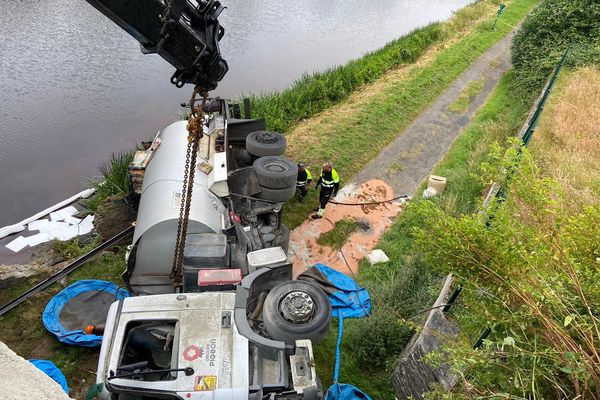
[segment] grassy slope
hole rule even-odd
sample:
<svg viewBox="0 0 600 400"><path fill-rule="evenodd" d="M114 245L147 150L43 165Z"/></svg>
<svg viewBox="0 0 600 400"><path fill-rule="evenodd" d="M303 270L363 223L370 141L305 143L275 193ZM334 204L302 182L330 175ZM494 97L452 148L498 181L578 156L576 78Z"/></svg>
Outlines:
<svg viewBox="0 0 600 400"><path fill-rule="evenodd" d="M332 162L344 180L358 172L367 162L373 158L421 113L432 102L449 87L452 82L474 61L489 48L504 36L511 28L502 24L497 31L491 30L491 21L487 20L478 25L474 30L449 47L439 51L432 63L422 68L415 68L403 78L389 83L378 94L362 104L351 113L334 116L328 115L328 121L315 125L311 125L309 129L301 129L299 133L291 132L288 136L288 157L305 163L313 168L313 174L318 172L318 166L325 160ZM312 191L303 204L292 204L286 207L286 222L291 228L300 225L316 202L315 195ZM505 22L511 25L517 24L532 8L537 0L515 0L507 7L503 17Z"/></svg>
<svg viewBox="0 0 600 400"><path fill-rule="evenodd" d="M529 111L530 103L535 96L516 96L514 71L505 75L486 103L477 114L472 123L456 141L441 163L435 168L434 173L448 178L447 189L437 200L457 214L474 211L480 202L483 185L476 175L477 166L486 159L489 147L494 141L502 142L504 138L514 135L518 131ZM413 216L409 207L384 236L378 247L384 250L390 258L390 262L371 267L363 261L358 281L371 292L375 319L379 315L390 314L399 319L405 319L427 307L435 296L437 279L415 249L412 233L413 227L419 226L419 221ZM341 381L352 383L377 399L394 399L389 379L396 354L390 353L386 368L370 369L353 358L354 342L370 332L369 320L364 321L347 320L341 374ZM336 332L332 327L324 343L318 345L316 351L317 367L325 385L330 383ZM411 319L418 323L420 316Z"/></svg>
<svg viewBox="0 0 600 400"><path fill-rule="evenodd" d="M600 129L597 123L600 107L600 70L595 66L570 71L564 68L550 97L529 147L530 153L542 176L548 177L558 185L552 187L559 195L547 197L542 201L526 197L535 191L516 190L511 182L508 198L503 208L510 206L515 210L511 220L522 224L512 237L517 239L521 235L525 241L536 242L535 251L543 254L546 244L534 236L555 237L547 232L557 229L556 240L561 240L570 223L583 216L582 209L597 205L600 198ZM503 358L501 365L490 360L473 369L468 380L471 393L476 392L487 398L499 398L491 394L497 391L510 392L506 387L499 388L494 379L512 383L511 373L530 377L535 383L518 386L516 377L512 394L519 393L526 397L536 396L550 398L560 397L566 393L575 395L569 378L556 380L561 371L548 372L563 362L550 361L545 370L529 355L536 350L543 354L562 354L563 350L552 348L557 342L543 340L520 344L528 340L517 337L518 349L517 357L522 363L511 363ZM490 340L499 340L511 334L518 322L502 315L503 311L519 318L529 318L528 314L518 309L521 304L501 303L495 311L492 306L479 307L482 289L465 285L459 302L463 304L453 311L470 343L474 343L488 323L494 326ZM533 291L543 298L545 289L552 293L559 287L557 302L561 305L544 304L543 310L553 310L559 329L563 328L564 315L559 314L562 304L573 304L574 300L570 293L574 278L570 276L560 283L561 276L570 262L550 253L542 259L547 268L536 266L536 261L526 261L523 275L517 275L528 291ZM582 273L585 264L595 259L573 255L576 251L565 253L569 258L578 260L578 279L586 284L577 287L589 298L597 298L597 281L592 274ZM557 337L547 334L550 330L535 322L522 332L527 337ZM477 202L466 203L450 201L445 204L451 212L474 212ZM447 157L448 164L439 166L456 172L456 167L468 159L459 156L454 162ZM509 101L499 109L509 112L510 119L527 110L519 103L520 111L511 109ZM505 79L513 86L511 92L515 97L521 93L513 88L519 77L512 71ZM569 311L561 311L577 320L578 306L570 305ZM577 247L585 248L585 228L579 234ZM500 275L506 271L507 282L512 281L510 268L503 264L500 269ZM454 398L462 398L467 395L465 389L458 387ZM584 344L577 352L576 359L584 359L586 348ZM549 215L553 215L552 207L558 210L556 219L546 222ZM573 336L587 334L587 330L566 332ZM538 321L533 317L527 321ZM531 179L528 184L536 184ZM557 388L561 384L563 392ZM512 372L505 375L506 369Z"/></svg>
<svg viewBox="0 0 600 400"><path fill-rule="evenodd" d="M600 127L598 123L600 119L600 68L584 68L573 71L563 71L552 94L549 99L535 134L530 145L530 150L536 162L548 176L556 180L569 200L565 205L570 211L579 212L584 206L596 203L600 197L600 178L598 174L600 170Z"/></svg>
<svg viewBox="0 0 600 400"><path fill-rule="evenodd" d="M0 339L19 355L27 359L31 358L48 359L54 362L67 378L71 397L79 399L84 398L88 386L95 382L95 374L98 357L98 349L89 349L62 344L43 327L41 320L43 311L50 298L64 288L56 283L41 293L34 296L4 316L0 318ZM115 247L113 252L106 252L68 276L68 284L83 279L100 279L115 282L121 282L120 275L124 269L124 247ZM18 288L20 293L36 282L31 281L26 285L22 285Z"/></svg>

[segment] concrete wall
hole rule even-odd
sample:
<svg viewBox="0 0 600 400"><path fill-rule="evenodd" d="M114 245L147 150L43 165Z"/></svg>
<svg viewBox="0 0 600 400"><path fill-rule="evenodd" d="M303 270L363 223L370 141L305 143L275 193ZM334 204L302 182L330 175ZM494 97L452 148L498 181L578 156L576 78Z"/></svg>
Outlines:
<svg viewBox="0 0 600 400"><path fill-rule="evenodd" d="M457 377L449 372L449 368L444 366L435 369L423 362L422 357L431 352L438 350L444 342L456 338L459 333L459 329L456 323L446 318L440 307L429 312L425 324L421 333L413 337L401 354L392 376L392 381L397 399L402 400L412 398L421 399L423 394L429 391L431 383L437 383L449 389L456 383ZM450 294L452 279L451 275L448 275L438 298L432 307L435 307L446 304Z"/></svg>
<svg viewBox="0 0 600 400"><path fill-rule="evenodd" d="M44 399L59 400L69 400L70 398L62 389L60 385L34 366L28 361L16 354L2 342L0 342L0 399L7 400L12 400L33 399L40 400Z"/></svg>

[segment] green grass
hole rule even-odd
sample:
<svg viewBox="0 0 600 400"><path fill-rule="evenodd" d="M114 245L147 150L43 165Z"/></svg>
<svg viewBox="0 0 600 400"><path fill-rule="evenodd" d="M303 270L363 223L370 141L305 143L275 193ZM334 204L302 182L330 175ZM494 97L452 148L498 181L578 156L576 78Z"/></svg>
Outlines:
<svg viewBox="0 0 600 400"><path fill-rule="evenodd" d="M480 203L484 184L475 173L481 163L486 161L491 143L512 136L517 132L525 119L535 95L519 93L515 87L515 74L511 70L503 78L474 118L472 123L455 142L445 157L434 170L434 174L446 176L448 180L446 191L434 200L456 213L473 212ZM417 214L412 212L410 204L404 213L400 215L378 245L391 258L388 263L370 266L365 262L361 263L358 281L371 293L374 318L391 315L406 329L420 323L425 314L421 312L431 305L438 293L442 278L424 261L416 246L413 233L421 224ZM370 323L370 318L361 322L348 320L344 343L346 357L342 360L342 381L352 383L374 398L394 400L394 396L390 381L393 363L404 346L389 350L384 365L376 369L370 368L350 355L358 345L365 346L364 336L374 337L374 324ZM323 382L330 382L333 356L334 340L336 333L332 330L324 342L316 346L317 369L321 375ZM388 333L379 331L378 335L399 335L392 329ZM414 202L425 201L415 197Z"/></svg>
<svg viewBox="0 0 600 400"><path fill-rule="evenodd" d="M517 83L514 70L510 70L501 80L484 105L475 116L472 122L455 142L444 158L436 167L433 173L447 178L446 191L435 200L442 203L446 208L462 214L472 212L479 206L485 183L481 180L478 170L481 163L486 161L490 146L494 141L504 145L505 138L515 135L521 127L538 93L524 93L516 87Z"/></svg>
<svg viewBox="0 0 600 400"><path fill-rule="evenodd" d="M334 125L324 125L315 127L310 138L302 137L303 142L296 154L289 154L293 159L300 160L310 166L318 166L324 160L330 161L339 173L343 182L358 172L413 121L419 114L445 91L458 76L482 54L501 39L511 29L505 25L499 26L497 31L491 30L491 22L487 21L480 24L475 30L453 45L441 51L430 65L413 71L407 79L390 83L383 93L367 102L362 109L340 120ZM302 223L317 201L316 192L310 192L303 203L285 205L284 222L292 229ZM537 1L533 0L517 0L510 3L503 15L504 21L512 25L516 24L525 17Z"/></svg>
<svg viewBox="0 0 600 400"><path fill-rule="evenodd" d="M66 241L55 240L51 242L52 252L56 255L60 256L65 259L74 259L83 255L89 252L96 247L101 243L100 237L95 236L92 241L86 244L81 244L79 237Z"/></svg>
<svg viewBox="0 0 600 400"><path fill-rule="evenodd" d="M359 223L353 219L344 219L336 222L333 229L319 236L317 243L322 246L327 246L333 249L337 250L341 249L347 240L350 235L359 228Z"/></svg>
<svg viewBox="0 0 600 400"><path fill-rule="evenodd" d="M456 100L447 107L452 112L461 114L467 111L470 105L476 96L483 90L484 86L484 79L471 82L469 86L464 89Z"/></svg>

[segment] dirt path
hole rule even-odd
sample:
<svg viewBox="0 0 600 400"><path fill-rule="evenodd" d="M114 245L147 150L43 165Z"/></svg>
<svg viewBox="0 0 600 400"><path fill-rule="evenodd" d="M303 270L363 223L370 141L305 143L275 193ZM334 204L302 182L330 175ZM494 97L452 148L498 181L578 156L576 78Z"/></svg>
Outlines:
<svg viewBox="0 0 600 400"><path fill-rule="evenodd" d="M469 123L476 112L483 104L500 79L510 66L510 45L514 34L509 34L480 57L458 78L453 83L449 89L443 94L401 134L360 172L352 178L350 184L343 189L351 192L355 186L374 178L383 180L393 188L396 194L414 194L423 180L429 175L433 168L443 157L454 141ZM471 84L483 82L483 88L468 105L467 111L460 113L450 111L449 106L454 103Z"/></svg>
<svg viewBox="0 0 600 400"><path fill-rule="evenodd" d="M370 162L343 187L337 197L337 201L353 203L386 200L402 194L413 196L423 181L431 172L488 97L500 79L510 67L510 47L513 36L512 32L488 50L454 81L450 88L443 94L374 159ZM308 220L291 232L290 247L294 261L294 274L299 274L317 262L322 262L345 273L357 273L359 261L376 246L381 236L403 207L401 203L396 202L368 208L329 204L322 220ZM318 245L316 241L320 235L332 229L336 221L350 218L365 222L370 226L370 230L354 232L348 239L341 252ZM462 98L465 110L457 111L455 106Z"/></svg>

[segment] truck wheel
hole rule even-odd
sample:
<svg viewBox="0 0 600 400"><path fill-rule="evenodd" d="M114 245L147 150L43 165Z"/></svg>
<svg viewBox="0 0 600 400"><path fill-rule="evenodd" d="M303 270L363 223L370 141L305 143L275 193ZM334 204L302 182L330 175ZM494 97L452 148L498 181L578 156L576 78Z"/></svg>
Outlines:
<svg viewBox="0 0 600 400"><path fill-rule="evenodd" d="M296 183L298 169L296 164L290 160L279 156L264 156L266 157L261 157L254 161L253 165L256 176L261 187L273 189L289 189L293 187L295 190L295 181Z"/></svg>
<svg viewBox="0 0 600 400"><path fill-rule="evenodd" d="M258 198L274 202L284 202L289 200L293 198L295 194L296 189L294 187L283 189L272 189L264 187L261 187L261 192L257 196Z"/></svg>
<svg viewBox="0 0 600 400"><path fill-rule="evenodd" d="M315 343L321 341L326 335L329 328L331 316L331 305L325 293L318 287L310 283L301 281L289 281L280 284L273 288L266 297L262 315L265 329L273 339L292 344L298 339L309 339Z"/></svg>
<svg viewBox="0 0 600 400"><path fill-rule="evenodd" d="M287 145L286 138L282 135L278 133L267 131L255 131L247 135L246 140L246 150L251 154L259 157L262 156L274 156L283 155Z"/></svg>

